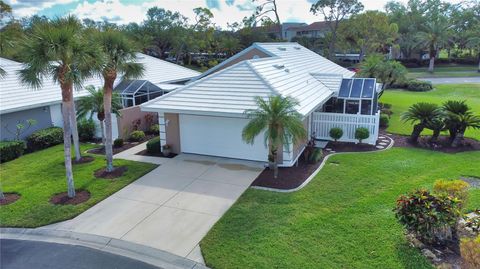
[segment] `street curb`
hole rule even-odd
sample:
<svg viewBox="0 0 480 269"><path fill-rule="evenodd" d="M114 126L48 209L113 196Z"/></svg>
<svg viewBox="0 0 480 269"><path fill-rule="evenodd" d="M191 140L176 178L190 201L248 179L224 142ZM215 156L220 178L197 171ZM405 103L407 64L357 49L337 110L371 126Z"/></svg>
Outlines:
<svg viewBox="0 0 480 269"><path fill-rule="evenodd" d="M170 269L207 269L208 267L183 257L171 253L146 246L117 239L101 236L65 231L61 231L43 228L27 229L29 228L0 228L0 239L28 240L33 241L39 241L63 244L76 245L82 246L99 250L141 261L161 268Z"/></svg>
<svg viewBox="0 0 480 269"><path fill-rule="evenodd" d="M295 188L291 189L279 189L266 187L256 186L252 186L249 188L255 189L275 192L282 193L289 193L297 191L303 188L310 183L321 170L325 165L327 161L331 156L343 154L366 154L380 152L385 151L393 147L394 143L393 139L387 135L382 135L388 138L391 142L390 143L386 148L373 151L359 152L345 152L333 153L326 156L322 161L322 162L318 168L299 186Z"/></svg>

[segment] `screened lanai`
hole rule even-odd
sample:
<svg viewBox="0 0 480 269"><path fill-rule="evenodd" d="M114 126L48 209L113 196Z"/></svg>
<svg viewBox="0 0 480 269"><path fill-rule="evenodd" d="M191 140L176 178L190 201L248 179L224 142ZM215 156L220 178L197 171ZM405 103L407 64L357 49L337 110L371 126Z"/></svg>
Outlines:
<svg viewBox="0 0 480 269"><path fill-rule="evenodd" d="M378 96L376 78L349 78L347 79L343 79L337 96L330 99L324 106L324 111L327 112L349 114L376 115L374 114L377 112Z"/></svg>
<svg viewBox="0 0 480 269"><path fill-rule="evenodd" d="M119 84L115 87L115 91L119 93L121 97L122 101L123 107L129 107L139 105L162 95L165 93L170 91L181 86L177 84L166 84L156 85L146 80L124 80Z"/></svg>

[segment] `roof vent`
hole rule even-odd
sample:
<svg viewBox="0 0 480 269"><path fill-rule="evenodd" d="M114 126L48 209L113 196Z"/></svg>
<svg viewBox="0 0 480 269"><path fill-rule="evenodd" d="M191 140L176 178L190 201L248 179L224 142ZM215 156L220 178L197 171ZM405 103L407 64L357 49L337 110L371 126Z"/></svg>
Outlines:
<svg viewBox="0 0 480 269"><path fill-rule="evenodd" d="M286 51L286 48L284 47L277 47L278 50L282 51Z"/></svg>
<svg viewBox="0 0 480 269"><path fill-rule="evenodd" d="M295 46L294 49L299 50L301 49L301 47Z"/></svg>
<svg viewBox="0 0 480 269"><path fill-rule="evenodd" d="M281 64L277 64L273 65L275 68L280 69L284 69L285 67L285 65Z"/></svg>

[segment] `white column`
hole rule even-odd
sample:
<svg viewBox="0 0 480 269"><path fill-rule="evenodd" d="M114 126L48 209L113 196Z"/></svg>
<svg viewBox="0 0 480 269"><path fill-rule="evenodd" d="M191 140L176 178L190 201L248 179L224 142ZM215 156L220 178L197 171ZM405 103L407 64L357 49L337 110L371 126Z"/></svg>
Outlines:
<svg viewBox="0 0 480 269"><path fill-rule="evenodd" d="M164 113L158 113L159 127L160 146L161 147L160 149L162 152L162 148L165 144L166 146L166 122L165 118Z"/></svg>

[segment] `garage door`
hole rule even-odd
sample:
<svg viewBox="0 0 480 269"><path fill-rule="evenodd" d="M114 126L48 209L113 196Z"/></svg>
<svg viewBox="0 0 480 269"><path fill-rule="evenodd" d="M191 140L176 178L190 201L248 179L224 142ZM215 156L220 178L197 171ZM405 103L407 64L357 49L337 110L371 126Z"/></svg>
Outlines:
<svg viewBox="0 0 480 269"><path fill-rule="evenodd" d="M253 145L247 144L242 141L241 135L243 127L247 124L248 120L244 119L220 117L185 115L180 115L179 121L180 127L181 151L187 153L191 153L242 159L261 161L267 161L268 151L264 144L263 134L257 137Z"/></svg>

